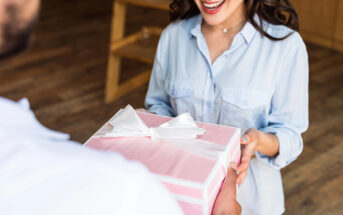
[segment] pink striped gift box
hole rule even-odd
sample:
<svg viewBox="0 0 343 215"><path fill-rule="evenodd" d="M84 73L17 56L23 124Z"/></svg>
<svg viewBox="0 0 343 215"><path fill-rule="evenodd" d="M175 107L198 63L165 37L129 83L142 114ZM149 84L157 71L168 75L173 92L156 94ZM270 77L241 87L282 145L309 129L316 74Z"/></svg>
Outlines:
<svg viewBox="0 0 343 215"><path fill-rule="evenodd" d="M232 127L196 122L198 127L205 129L205 133L196 138L225 146L225 151L222 155L224 159L215 160L180 148L164 141L152 141L150 137L102 137L103 134L112 129L111 125L107 123L94 134L85 144L88 147L100 150L119 152L129 160L136 160L144 164L157 178L162 183L173 193L186 215L210 214L212 210L214 203L225 176L228 164L232 161L239 163L240 159L240 129ZM153 114L138 112L136 113L148 127L156 127L170 120L170 117L160 116Z"/></svg>

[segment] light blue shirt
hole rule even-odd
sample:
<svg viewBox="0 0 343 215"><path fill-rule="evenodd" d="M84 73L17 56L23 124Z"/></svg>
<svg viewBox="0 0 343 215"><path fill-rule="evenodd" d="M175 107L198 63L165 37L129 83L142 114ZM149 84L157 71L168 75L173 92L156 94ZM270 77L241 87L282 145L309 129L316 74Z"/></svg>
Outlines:
<svg viewBox="0 0 343 215"><path fill-rule="evenodd" d="M284 201L280 169L292 162L302 152L303 144L301 134L308 128L308 60L306 48L299 34L295 32L285 40L275 42L263 36L248 22L234 38L230 47L211 64L209 52L207 45L201 30L202 17L199 15L190 19L172 23L162 33L157 50L149 87L146 99L146 106L149 111L162 115L175 116L188 111L196 120L211 123L240 127L243 133L250 128L256 128L265 133L271 133L277 136L279 140L279 154L275 157L269 157L257 152L248 169L248 176L241 187L237 198L243 209L243 214L266 215L280 214L284 212ZM285 26L278 26L265 23L265 30L275 37L282 37L293 31Z"/></svg>

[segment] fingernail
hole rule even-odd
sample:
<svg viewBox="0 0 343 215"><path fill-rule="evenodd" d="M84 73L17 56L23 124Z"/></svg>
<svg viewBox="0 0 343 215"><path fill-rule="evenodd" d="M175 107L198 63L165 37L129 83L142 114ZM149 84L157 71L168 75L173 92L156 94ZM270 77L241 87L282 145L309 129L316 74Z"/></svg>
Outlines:
<svg viewBox="0 0 343 215"><path fill-rule="evenodd" d="M236 162L230 162L229 167L235 170L236 172L237 170L237 166Z"/></svg>
<svg viewBox="0 0 343 215"><path fill-rule="evenodd" d="M244 143L246 141L246 137L244 137L242 139Z"/></svg>

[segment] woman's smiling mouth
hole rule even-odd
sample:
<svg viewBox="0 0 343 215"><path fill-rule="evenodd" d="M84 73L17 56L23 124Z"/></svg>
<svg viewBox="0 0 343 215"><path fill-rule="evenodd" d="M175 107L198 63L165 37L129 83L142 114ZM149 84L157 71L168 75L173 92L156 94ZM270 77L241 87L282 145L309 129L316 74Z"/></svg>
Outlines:
<svg viewBox="0 0 343 215"><path fill-rule="evenodd" d="M202 1L202 5L205 12L209 14L214 14L218 12L219 12L222 7L223 3L224 5L225 0L221 0L223 1L216 1L212 2Z"/></svg>

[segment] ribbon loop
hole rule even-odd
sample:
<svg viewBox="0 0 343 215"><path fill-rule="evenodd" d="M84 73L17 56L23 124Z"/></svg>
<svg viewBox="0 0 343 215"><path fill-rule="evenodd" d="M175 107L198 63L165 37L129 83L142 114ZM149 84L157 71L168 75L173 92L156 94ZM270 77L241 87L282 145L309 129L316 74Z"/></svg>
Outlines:
<svg viewBox="0 0 343 215"><path fill-rule="evenodd" d="M152 127L151 127L149 128L148 129L148 135L146 136L150 136L152 139L156 139L157 135L156 137L156 130L155 132L156 129Z"/></svg>
<svg viewBox="0 0 343 215"><path fill-rule="evenodd" d="M137 137L146 136L159 139L168 138L191 138L193 139L200 135L204 134L204 129L198 128L196 124L189 113L185 113L174 118L167 122L162 124L155 128L148 128L145 124L136 113L134 109L129 105L126 108L119 111L110 122L113 127L112 131L105 134L105 137L124 137L133 136Z"/></svg>
<svg viewBox="0 0 343 215"><path fill-rule="evenodd" d="M199 128L189 113L184 113L157 127L148 127L140 118L132 107L129 105L117 113L109 123L113 126L112 130L101 136L106 137L150 137L154 140L155 139L162 140L183 150L191 152L214 160L221 159L223 153L224 154L226 147L212 142L196 139L198 135L202 135L206 132L203 128Z"/></svg>

